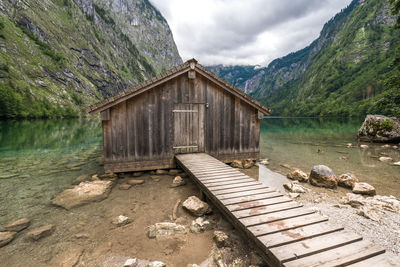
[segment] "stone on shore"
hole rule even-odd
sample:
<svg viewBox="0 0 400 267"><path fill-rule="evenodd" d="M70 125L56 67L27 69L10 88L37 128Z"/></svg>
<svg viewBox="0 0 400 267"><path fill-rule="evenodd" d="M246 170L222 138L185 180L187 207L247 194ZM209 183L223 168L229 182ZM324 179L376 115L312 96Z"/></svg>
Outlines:
<svg viewBox="0 0 400 267"><path fill-rule="evenodd" d="M132 222L132 220L126 216L122 215L119 215L119 216L113 219L112 223L117 226L119 227L122 226L126 225Z"/></svg>
<svg viewBox="0 0 400 267"><path fill-rule="evenodd" d="M269 159L267 158L263 159L260 159L259 163L265 165L269 165L270 163L269 164Z"/></svg>
<svg viewBox="0 0 400 267"><path fill-rule="evenodd" d="M143 172L133 172L132 175L134 177L139 177L143 175L145 173Z"/></svg>
<svg viewBox="0 0 400 267"><path fill-rule="evenodd" d="M400 119L393 117L388 117L381 115L367 115L358 133L358 137L360 141L377 142L384 142L382 143L388 142L392 143L393 142L400 142Z"/></svg>
<svg viewBox="0 0 400 267"><path fill-rule="evenodd" d="M166 264L160 261L154 261L152 262L145 267L166 267Z"/></svg>
<svg viewBox="0 0 400 267"><path fill-rule="evenodd" d="M359 182L354 184L352 192L356 194L368 195L372 195L372 196L376 194L376 191L374 187L367 183L363 182Z"/></svg>
<svg viewBox="0 0 400 267"><path fill-rule="evenodd" d="M124 184L120 184L119 187L120 190L128 190L133 186L131 184L123 183Z"/></svg>
<svg viewBox="0 0 400 267"><path fill-rule="evenodd" d="M354 184L360 181L352 174L350 173L345 173L345 174L340 175L338 179L338 185L347 188L353 188Z"/></svg>
<svg viewBox="0 0 400 267"><path fill-rule="evenodd" d="M137 263L137 259L135 258L130 258L126 260L123 266L124 267L135 267Z"/></svg>
<svg viewBox="0 0 400 267"><path fill-rule="evenodd" d="M206 203L202 201L197 197L196 196L192 196L188 198L182 203L182 206L192 214L198 217L200 217L204 215L208 212L209 208L209 205Z"/></svg>
<svg viewBox="0 0 400 267"><path fill-rule="evenodd" d="M381 210L385 210L397 213L400 213L400 201L393 196L384 196L376 195L372 197L371 196L363 197L362 195L358 195L351 193L347 193L346 196L341 199L341 203L344 204L350 205L355 208L359 208L362 206L372 206L376 208Z"/></svg>
<svg viewBox="0 0 400 267"><path fill-rule="evenodd" d="M157 223L148 227L147 232L149 238L161 237L162 236L167 236L186 233L186 229L185 226L174 223L168 222L160 222L162 223Z"/></svg>
<svg viewBox="0 0 400 267"><path fill-rule="evenodd" d="M337 180L335 175L333 171L328 167L324 165L317 165L312 168L311 171L309 178L310 184L320 187L332 188L333 189L337 187Z"/></svg>
<svg viewBox="0 0 400 267"><path fill-rule="evenodd" d="M304 172L298 169L292 171L287 174L287 178L288 178L292 180L296 180L302 182L307 182L309 178L308 179L308 175Z"/></svg>
<svg viewBox="0 0 400 267"><path fill-rule="evenodd" d="M176 176L173 180L171 187L175 187L182 186L186 184L185 180L181 178L183 177L179 176Z"/></svg>
<svg viewBox="0 0 400 267"><path fill-rule="evenodd" d="M26 234L26 238L32 241L36 241L42 238L49 236L54 232L55 226L54 224L50 224L50 225L43 226L39 228L37 228L31 231Z"/></svg>
<svg viewBox="0 0 400 267"><path fill-rule="evenodd" d="M176 175L182 171L178 169L169 169L168 174L172 176Z"/></svg>
<svg viewBox="0 0 400 267"><path fill-rule="evenodd" d="M13 232L17 232L21 231L29 226L31 221L27 218L23 218L16 221L10 223L5 226L1 229L2 231Z"/></svg>
<svg viewBox="0 0 400 267"><path fill-rule="evenodd" d="M392 158L390 157L381 156L383 157L379 157L379 161L384 162L388 162L392 161Z"/></svg>
<svg viewBox="0 0 400 267"><path fill-rule="evenodd" d="M113 185L113 181L107 180L97 180L90 182L83 182L76 186L71 189L67 189L58 195L52 200L52 204L63 207L68 210L91 202L101 201L107 198L111 190Z"/></svg>
<svg viewBox="0 0 400 267"><path fill-rule="evenodd" d="M199 233L213 229L215 227L215 223L208 220L203 217L199 217L195 220L193 220L190 226L190 231L194 233Z"/></svg>
<svg viewBox="0 0 400 267"><path fill-rule="evenodd" d="M296 182L288 182L290 183L283 184L284 188L288 190L289 192L296 193L306 193L308 191L307 189Z"/></svg>
<svg viewBox="0 0 400 267"><path fill-rule="evenodd" d="M241 160L233 160L231 163L231 167L236 168L243 168L243 164Z"/></svg>
<svg viewBox="0 0 400 267"><path fill-rule="evenodd" d="M0 232L0 247L2 247L6 245L11 242L14 238L16 234L16 232Z"/></svg>
<svg viewBox="0 0 400 267"><path fill-rule="evenodd" d="M131 185L139 185L144 183L145 182L144 180L134 179L130 179L126 181L128 182L127 183Z"/></svg>
<svg viewBox="0 0 400 267"><path fill-rule="evenodd" d="M393 165L398 166L400 166L400 161L393 163Z"/></svg>
<svg viewBox="0 0 400 267"><path fill-rule="evenodd" d="M255 164L254 160L250 159L245 159L247 160L243 160L242 163L244 169L248 169L254 166Z"/></svg>
<svg viewBox="0 0 400 267"><path fill-rule="evenodd" d="M228 242L229 238L227 234L221 231L214 231L214 234L213 239L218 248L220 248L228 246Z"/></svg>
<svg viewBox="0 0 400 267"><path fill-rule="evenodd" d="M158 175L163 175L168 174L168 171L166 170L165 170L160 169L156 170L155 174Z"/></svg>

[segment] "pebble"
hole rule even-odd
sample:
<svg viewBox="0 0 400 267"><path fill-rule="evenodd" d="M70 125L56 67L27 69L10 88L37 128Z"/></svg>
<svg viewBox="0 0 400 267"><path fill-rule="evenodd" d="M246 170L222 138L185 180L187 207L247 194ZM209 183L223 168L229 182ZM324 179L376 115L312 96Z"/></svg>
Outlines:
<svg viewBox="0 0 400 267"><path fill-rule="evenodd" d="M50 224L50 225L43 226L39 228L37 228L31 231L26 234L26 238L32 241L37 241L42 238L49 236L52 234L55 228L55 226L54 224Z"/></svg>
<svg viewBox="0 0 400 267"><path fill-rule="evenodd" d="M387 162L392 161L392 158L390 157L379 157L379 161L383 162Z"/></svg>
<svg viewBox="0 0 400 267"><path fill-rule="evenodd" d="M115 225L119 227L122 226L126 225L132 222L133 221L129 218L123 215L119 215L119 216L115 218L115 219L111 222Z"/></svg>

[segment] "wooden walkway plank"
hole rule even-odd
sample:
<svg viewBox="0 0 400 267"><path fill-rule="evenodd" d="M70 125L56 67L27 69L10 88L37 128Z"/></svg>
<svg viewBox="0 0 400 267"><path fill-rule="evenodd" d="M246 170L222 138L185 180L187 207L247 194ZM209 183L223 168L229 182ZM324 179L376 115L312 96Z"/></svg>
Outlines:
<svg viewBox="0 0 400 267"><path fill-rule="evenodd" d="M269 188L269 187L261 183L261 184L254 183L254 184L237 188L224 189L216 190L212 190L210 189L211 192L217 196L231 193L247 191L251 190L255 190L260 189Z"/></svg>
<svg viewBox="0 0 400 267"><path fill-rule="evenodd" d="M225 185L218 185L212 186L208 185L207 187L212 191L226 189L237 188L241 188L246 186L257 185L262 185L262 183L254 181L248 181L244 182Z"/></svg>
<svg viewBox="0 0 400 267"><path fill-rule="evenodd" d="M244 202L236 204L226 205L226 208L232 212L243 210L250 210L253 208L257 208L261 209L263 208L267 209L269 208L264 206L268 206L287 202L291 202L296 203L293 200L285 196L281 196L279 197L271 198Z"/></svg>
<svg viewBox="0 0 400 267"><path fill-rule="evenodd" d="M266 248L270 248L284 245L296 242L326 234L338 231L343 230L343 227L336 226L328 222L321 222L315 224L309 225L288 230L266 235L260 236L259 239L264 245Z"/></svg>
<svg viewBox="0 0 400 267"><path fill-rule="evenodd" d="M271 213L245 218L239 219L239 220L244 226L248 227L277 221L281 221L285 219L288 219L305 215L307 215L315 213L316 212L310 209L301 208L301 209L296 208L294 209L279 211L277 211L273 213Z"/></svg>
<svg viewBox="0 0 400 267"><path fill-rule="evenodd" d="M289 267L305 266L312 267L344 266L361 261L376 256L385 252L385 249L380 248L368 241L361 241L342 246L310 256L291 261L286 263L285 266Z"/></svg>
<svg viewBox="0 0 400 267"><path fill-rule="evenodd" d="M352 232L344 230L345 231L336 232L320 236L290 244L272 248L270 250L282 263L294 260L300 258L308 256L321 252L325 251L349 244L355 242L362 240L362 237Z"/></svg>
<svg viewBox="0 0 400 267"><path fill-rule="evenodd" d="M236 211L232 211L232 213L236 218L240 219L248 217L254 216L271 213L281 210L281 211L286 210L302 207L302 205L292 201L290 202L285 201L275 204L271 204L267 206L263 206L252 208L245 209Z"/></svg>
<svg viewBox="0 0 400 267"><path fill-rule="evenodd" d="M206 195L237 229L241 230L254 244L267 263L272 266L285 266L289 267L300 266L399 266L399 261L390 259L384 254L384 250L366 241L363 241L361 236L343 229L343 227L334 225L328 222L328 217L319 214L312 210L308 209L272 188L260 182L204 153L194 153L176 155L177 162L189 175Z"/></svg>
<svg viewBox="0 0 400 267"><path fill-rule="evenodd" d="M254 195L246 196L241 196L229 199L221 200L221 202L225 205L230 205L235 204L252 201L265 199L278 197L283 196L283 194L279 192L275 191L270 191L272 192L258 194Z"/></svg>
<svg viewBox="0 0 400 267"><path fill-rule="evenodd" d="M326 217L315 213L307 215L304 216L296 217L284 220L272 222L250 227L247 229L255 236L260 236L292 229L299 227L310 225L321 222L328 221L328 217Z"/></svg>

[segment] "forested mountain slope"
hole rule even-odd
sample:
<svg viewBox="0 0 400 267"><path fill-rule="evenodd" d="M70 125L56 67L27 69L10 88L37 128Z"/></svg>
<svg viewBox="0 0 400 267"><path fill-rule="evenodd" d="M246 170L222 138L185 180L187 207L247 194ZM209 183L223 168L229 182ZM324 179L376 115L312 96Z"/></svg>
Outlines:
<svg viewBox="0 0 400 267"><path fill-rule="evenodd" d="M152 6L148 0L6 0L0 2L0 117L10 118L19 117L73 116L78 114L85 106L126 88L182 62L167 23L157 9Z"/></svg>

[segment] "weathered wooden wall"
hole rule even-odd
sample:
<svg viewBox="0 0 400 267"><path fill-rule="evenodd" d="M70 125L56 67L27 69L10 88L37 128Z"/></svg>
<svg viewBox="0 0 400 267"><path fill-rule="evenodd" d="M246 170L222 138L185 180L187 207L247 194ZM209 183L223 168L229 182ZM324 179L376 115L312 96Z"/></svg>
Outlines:
<svg viewBox="0 0 400 267"><path fill-rule="evenodd" d="M204 152L224 161L230 161L234 159L258 158L259 152L259 121L256 109L215 84L201 75L197 74L195 79L189 79L187 72L169 81L110 108L109 113L105 112L101 117L108 119L103 121L103 134L105 169L118 172L127 171L174 167L174 159L173 142L174 138L173 109L175 103L209 103L205 113L205 139Z"/></svg>

